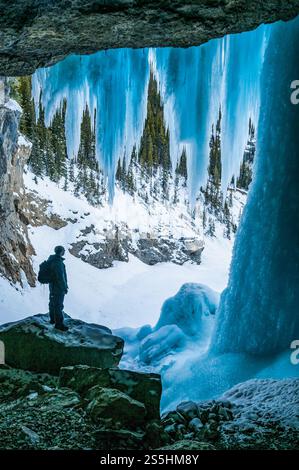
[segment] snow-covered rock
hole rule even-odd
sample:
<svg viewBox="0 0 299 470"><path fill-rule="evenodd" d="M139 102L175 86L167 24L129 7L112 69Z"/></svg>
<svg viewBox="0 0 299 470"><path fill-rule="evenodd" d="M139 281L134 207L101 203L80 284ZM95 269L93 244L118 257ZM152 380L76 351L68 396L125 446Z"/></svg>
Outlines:
<svg viewBox="0 0 299 470"><path fill-rule="evenodd" d="M186 199L186 188L182 186L180 190L180 197L177 203L172 204L161 195L154 197L149 193L150 181L141 191L137 188L134 196L124 191L117 185L115 189L115 194L112 206L106 196L101 197L101 203L95 207L90 204L83 195L74 195L74 189L71 184L67 192L62 187L46 178L37 178L28 170L24 176L26 187L26 216L29 224L34 227L43 225L59 229L67 226L69 235L68 246L71 254L81 260L99 269L112 267L115 261L128 262L130 254L135 256L144 263L151 265L163 262L171 262L181 265L189 261L200 264L204 245L201 212L197 211L196 216L192 215ZM142 181L140 170L136 169L139 185Z"/></svg>

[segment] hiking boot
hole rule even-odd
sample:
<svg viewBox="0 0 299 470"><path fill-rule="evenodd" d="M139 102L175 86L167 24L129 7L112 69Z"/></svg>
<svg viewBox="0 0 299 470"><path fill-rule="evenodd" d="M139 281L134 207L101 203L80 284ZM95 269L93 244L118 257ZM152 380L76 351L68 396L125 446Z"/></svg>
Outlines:
<svg viewBox="0 0 299 470"><path fill-rule="evenodd" d="M65 332L69 330L69 329L66 325L62 324L56 324L55 327L55 329L57 329L61 331L64 331Z"/></svg>

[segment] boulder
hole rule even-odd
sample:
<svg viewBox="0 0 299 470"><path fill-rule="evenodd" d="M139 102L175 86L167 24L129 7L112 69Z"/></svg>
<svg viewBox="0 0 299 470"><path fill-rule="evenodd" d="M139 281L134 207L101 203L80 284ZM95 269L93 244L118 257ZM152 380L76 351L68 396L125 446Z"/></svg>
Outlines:
<svg viewBox="0 0 299 470"><path fill-rule="evenodd" d="M39 314L16 322L0 326L0 339L5 345L6 363L11 366L20 369L53 374L58 374L61 367L79 364L83 364L103 368L107 368L117 366L121 358L123 351L124 341L119 337L113 335L109 329L103 326L87 323L66 317L65 322L69 328L69 332L62 332L54 328L49 322L48 315Z"/></svg>
<svg viewBox="0 0 299 470"><path fill-rule="evenodd" d="M93 422L103 424L103 420L110 423L111 427L136 429L138 427L144 426L145 422L146 410L144 404L132 398L126 394L118 390L96 386L90 389L86 397L88 401L91 400L87 407L87 412Z"/></svg>
<svg viewBox="0 0 299 470"><path fill-rule="evenodd" d="M147 419L159 419L160 415L160 402L162 390L161 379L160 375L151 373L144 373L114 368L102 369L80 365L60 368L59 383L60 387L68 387L85 396L89 389L97 385L101 387L116 389L128 395L132 398L144 404L147 412Z"/></svg>
<svg viewBox="0 0 299 470"><path fill-rule="evenodd" d="M184 401L186 402L182 402L177 406L176 411L185 418L185 419L190 421L191 420L194 418L198 417L198 409L196 403L195 403L191 401Z"/></svg>

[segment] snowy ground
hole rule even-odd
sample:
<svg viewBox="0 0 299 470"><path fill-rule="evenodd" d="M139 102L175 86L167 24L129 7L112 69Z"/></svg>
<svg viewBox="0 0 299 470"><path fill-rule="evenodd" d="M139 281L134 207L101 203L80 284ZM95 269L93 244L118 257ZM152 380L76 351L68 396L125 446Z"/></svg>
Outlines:
<svg viewBox="0 0 299 470"><path fill-rule="evenodd" d="M68 253L66 255L66 263L69 275L69 293L65 299L65 311L75 318L79 318L92 322L101 323L111 328L118 328L126 326L137 327L147 324L154 324L158 320L161 307L165 299L175 294L182 285L187 282L198 282L206 284L221 293L226 284L231 252L231 242L224 240L220 241L215 239L208 242L204 251L202 264L198 266L190 263L181 266L170 263L161 263L154 266L147 265L131 255L129 263L116 262L112 268L101 270L93 267ZM48 292L47 286L38 286L33 289L26 284L23 290L17 290L0 277L0 302L1 308L0 319L1 323L16 320L32 314L47 312ZM53 247L58 244L67 245L69 227L57 230L42 226L30 230L30 237L37 253L34 259L34 265L36 270L40 262L46 258Z"/></svg>
<svg viewBox="0 0 299 470"><path fill-rule="evenodd" d="M147 324L155 324L159 317L161 306L165 299L175 294L185 282L197 282L205 284L219 292L223 290L227 282L229 266L233 242L222 237L222 227L218 226L217 238L206 239L201 265L187 263L182 266L171 263L162 263L152 266L146 265L132 255L129 262L115 262L113 267L101 270L93 267L68 253L66 255L66 264L69 275L69 293L65 299L65 311L73 317L106 325L111 328L138 327ZM32 176L29 172L25 177L25 183L28 188L37 190L42 197L52 200L51 210L64 218L76 216L83 223L69 224L63 228L56 230L46 226L29 228L30 238L37 254L33 259L36 273L40 263L49 256L55 246L59 244L68 247L70 242L75 239L81 228L91 224L103 224L105 219L116 220L125 213L130 215L130 200L125 195L119 194L117 203L123 205L117 209L94 209L83 199L75 198L71 193L62 191L57 185L46 179L42 184L36 185L32 180ZM0 323L16 320L33 314L47 312L48 296L48 287L39 285L33 289L25 283L23 289L10 286L6 280L0 278ZM145 220L140 207L136 209L140 215L139 226ZM176 231L181 230L188 234L189 226L177 227ZM175 226L175 221L169 217L169 229Z"/></svg>

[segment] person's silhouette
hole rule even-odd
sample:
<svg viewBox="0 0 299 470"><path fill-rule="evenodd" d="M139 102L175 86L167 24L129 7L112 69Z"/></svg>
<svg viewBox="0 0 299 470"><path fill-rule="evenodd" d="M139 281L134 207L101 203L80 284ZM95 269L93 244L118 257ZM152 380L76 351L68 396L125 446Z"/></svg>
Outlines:
<svg viewBox="0 0 299 470"><path fill-rule="evenodd" d="M55 324L55 328L63 331L67 331L68 327L64 325L63 311L64 305L64 298L68 291L68 287L66 270L63 257L65 253L64 247L60 246L56 246L54 250L55 254L51 255L48 260L51 266L51 281L49 284L49 305L50 323Z"/></svg>

